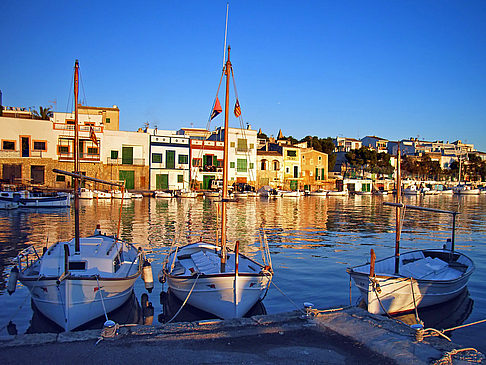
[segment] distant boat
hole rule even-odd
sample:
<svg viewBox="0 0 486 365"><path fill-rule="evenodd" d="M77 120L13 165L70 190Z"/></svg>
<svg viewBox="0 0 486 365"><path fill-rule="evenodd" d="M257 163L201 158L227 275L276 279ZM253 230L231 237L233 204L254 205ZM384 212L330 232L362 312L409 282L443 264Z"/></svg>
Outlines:
<svg viewBox="0 0 486 365"><path fill-rule="evenodd" d="M10 198L5 198L1 196L2 193L0 193L0 206L0 210L8 210L15 209L19 207L19 202L14 200Z"/></svg>
<svg viewBox="0 0 486 365"><path fill-rule="evenodd" d="M132 194L130 192L124 191L124 193L123 193L119 190L113 190L111 194L113 199L121 199L128 200L132 198Z"/></svg>
<svg viewBox="0 0 486 365"><path fill-rule="evenodd" d="M143 198L143 194L139 193L129 193L131 194L131 198L134 199L141 199Z"/></svg>
<svg viewBox="0 0 486 365"><path fill-rule="evenodd" d="M94 192L91 190L86 188L82 188L80 189L79 198L82 199L93 199L94 197Z"/></svg>
<svg viewBox="0 0 486 365"><path fill-rule="evenodd" d="M157 198L172 198L173 196L172 192L166 191L155 191L154 195L156 199Z"/></svg>
<svg viewBox="0 0 486 365"><path fill-rule="evenodd" d="M198 194L197 193L196 191L186 190L188 189L183 189L175 192L176 197L181 198L196 198Z"/></svg>
<svg viewBox="0 0 486 365"><path fill-rule="evenodd" d="M28 208L37 208L52 207L56 208L63 207L69 207L71 203L71 198L70 194L63 192L30 191L26 190L20 191L2 191L0 195L3 201L9 201L19 204L19 207Z"/></svg>
<svg viewBox="0 0 486 365"><path fill-rule="evenodd" d="M370 191L355 191L355 194L358 195L372 195L372 192Z"/></svg>
<svg viewBox="0 0 486 365"><path fill-rule="evenodd" d="M320 190L320 189L318 190L309 192L309 195L312 196L317 196L326 197L328 193L328 192L324 190Z"/></svg>
<svg viewBox="0 0 486 365"><path fill-rule="evenodd" d="M95 190L93 192L93 197L97 199L111 199L112 197L111 193L103 191Z"/></svg>
<svg viewBox="0 0 486 365"><path fill-rule="evenodd" d="M348 195L348 192L346 191L328 191L327 196L344 196Z"/></svg>
<svg viewBox="0 0 486 365"><path fill-rule="evenodd" d="M282 197L293 198L297 198L301 196L300 192L298 191L282 191L281 194Z"/></svg>
<svg viewBox="0 0 486 365"><path fill-rule="evenodd" d="M412 185L404 189L403 190L403 194L406 195L412 195L414 196L421 195L421 193L420 189L418 189L416 185Z"/></svg>
<svg viewBox="0 0 486 365"><path fill-rule="evenodd" d="M473 261L465 255L454 250L455 224L457 212L400 204L400 194L396 194L396 203L383 203L397 208L397 225L395 255L375 262L375 252L371 249L371 259L369 263L349 268L347 271L360 291L370 313L379 314L388 314L404 312L445 302L460 294L465 288L470 276L475 268ZM411 210L418 210L452 215L453 219L451 240L446 243L442 249L426 249L400 253L399 249L402 209ZM400 171L398 167L397 175L397 185L400 191ZM398 165L400 167L400 151L398 157Z"/></svg>
<svg viewBox="0 0 486 365"><path fill-rule="evenodd" d="M473 188L472 186L464 184L460 184L453 188L453 190L454 194L463 195L479 195L480 193L480 189L476 188Z"/></svg>

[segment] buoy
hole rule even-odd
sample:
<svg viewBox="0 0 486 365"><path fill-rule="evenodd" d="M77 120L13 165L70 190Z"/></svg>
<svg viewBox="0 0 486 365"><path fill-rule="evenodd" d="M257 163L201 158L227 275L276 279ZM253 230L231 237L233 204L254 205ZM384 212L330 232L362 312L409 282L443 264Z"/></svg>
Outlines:
<svg viewBox="0 0 486 365"><path fill-rule="evenodd" d="M19 271L16 265L11 270L8 281L7 288L9 295L13 294L15 292L18 279L19 275Z"/></svg>
<svg viewBox="0 0 486 365"><path fill-rule="evenodd" d="M145 287L148 292L151 293L153 288L154 288L153 277L151 265L146 259L143 264L142 274L142 278L145 283Z"/></svg>
<svg viewBox="0 0 486 365"><path fill-rule="evenodd" d="M158 279L160 283L164 284L166 280L165 274L164 274L163 270L160 270L158 275Z"/></svg>

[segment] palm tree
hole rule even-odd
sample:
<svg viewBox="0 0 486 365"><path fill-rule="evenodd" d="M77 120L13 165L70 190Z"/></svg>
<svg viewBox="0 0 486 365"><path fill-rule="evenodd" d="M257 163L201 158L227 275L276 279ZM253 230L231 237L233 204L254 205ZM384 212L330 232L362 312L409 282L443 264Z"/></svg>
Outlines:
<svg viewBox="0 0 486 365"><path fill-rule="evenodd" d="M37 119L45 120L49 120L53 115L53 112L50 107L46 108L45 108L41 106L39 108L39 112L35 110L32 111L33 116Z"/></svg>

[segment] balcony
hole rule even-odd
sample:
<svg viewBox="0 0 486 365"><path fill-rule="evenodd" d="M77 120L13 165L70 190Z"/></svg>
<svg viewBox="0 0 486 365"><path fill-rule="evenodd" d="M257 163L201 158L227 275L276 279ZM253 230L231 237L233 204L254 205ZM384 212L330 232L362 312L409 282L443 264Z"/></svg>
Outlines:
<svg viewBox="0 0 486 365"><path fill-rule="evenodd" d="M206 165L208 166L200 167L199 166L199 171L202 172L222 172L223 170L223 168L221 167L212 166Z"/></svg>
<svg viewBox="0 0 486 365"><path fill-rule="evenodd" d="M107 160L107 164L110 165L127 165L144 166L145 164L145 159L141 158L134 158L130 160L124 160L121 158L112 158L108 157Z"/></svg>
<svg viewBox="0 0 486 365"><path fill-rule="evenodd" d="M79 157L80 162L100 162L100 158L99 154L91 154L81 153L80 152ZM74 159L74 153L60 153L58 159L60 161L73 161Z"/></svg>

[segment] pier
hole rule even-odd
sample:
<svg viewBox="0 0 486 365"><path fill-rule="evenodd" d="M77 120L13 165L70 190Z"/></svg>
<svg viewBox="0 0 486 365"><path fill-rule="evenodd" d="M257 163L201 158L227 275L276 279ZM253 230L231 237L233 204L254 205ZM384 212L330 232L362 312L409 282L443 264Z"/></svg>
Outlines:
<svg viewBox="0 0 486 365"><path fill-rule="evenodd" d="M72 363L92 363L115 364L136 362L141 363L217 363L267 364L290 363L301 364L318 363L347 364L351 363L370 364L427 364L445 361L452 357L454 361L473 360L477 362L485 361L484 355L473 350L462 351L465 347L438 337L426 337L418 343L413 329L392 319L371 314L359 308L353 307L334 311L310 311L307 316L298 311L224 321L218 320L178 323L155 326L121 326L114 337L107 337L99 341L101 330L95 330L54 334L28 334L0 340L0 360L2 364L39 363L51 364Z"/></svg>

